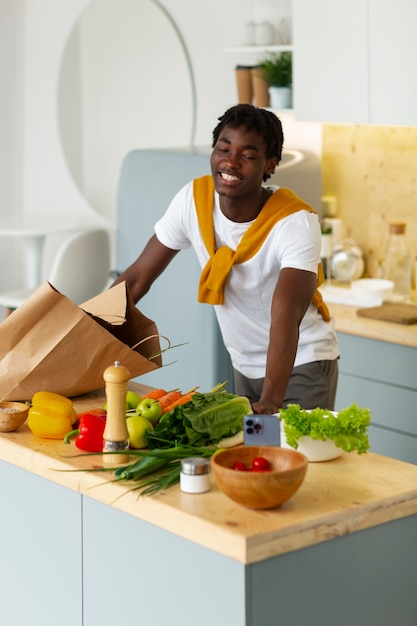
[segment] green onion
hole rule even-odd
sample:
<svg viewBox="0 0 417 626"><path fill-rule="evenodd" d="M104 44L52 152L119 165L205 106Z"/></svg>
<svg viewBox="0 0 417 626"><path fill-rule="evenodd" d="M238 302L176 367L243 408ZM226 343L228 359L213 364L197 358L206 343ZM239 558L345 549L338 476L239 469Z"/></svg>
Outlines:
<svg viewBox="0 0 417 626"><path fill-rule="evenodd" d="M91 468L80 470L56 470L60 471L113 471L115 478L108 482L120 482L131 483L135 485L129 490L138 490L141 495L153 495L179 482L181 467L181 459L196 456L210 458L217 448L199 447L188 445L176 445L169 448L159 448L152 450L129 450L129 455L137 457L134 461L115 468ZM90 453L91 457L102 453ZM165 440L161 440L160 444L165 444ZM77 456L88 456L86 455L73 455ZM108 452L107 454L113 454L113 452Z"/></svg>

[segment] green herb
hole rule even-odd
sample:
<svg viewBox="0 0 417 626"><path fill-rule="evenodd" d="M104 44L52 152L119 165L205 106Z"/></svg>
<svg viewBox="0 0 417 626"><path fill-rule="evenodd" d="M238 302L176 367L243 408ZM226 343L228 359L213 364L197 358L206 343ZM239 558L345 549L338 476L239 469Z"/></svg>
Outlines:
<svg viewBox="0 0 417 626"><path fill-rule="evenodd" d="M169 448L158 448L153 450L133 449L128 451L129 456L136 457L132 462L116 467L100 467L66 470L55 470L65 472L113 472L114 478L108 482L121 482L133 485L129 490L139 491L139 495L153 495L179 482L181 467L181 459L198 456L206 458L210 458L218 448L214 447L204 448L187 445L170 445L169 441L159 440L160 447L169 443ZM97 453L92 453L72 455L72 457L79 457L120 454L120 452L111 452Z"/></svg>
<svg viewBox="0 0 417 626"><path fill-rule="evenodd" d="M317 440L331 439L336 446L347 452L351 452L355 450L360 454L366 453L370 447L367 432L371 420L369 408L359 408L354 402L351 406L338 412L336 417L331 411L323 409L304 410L295 404L290 404L287 408L280 411L280 418L284 423L284 430L288 444L293 448L298 449L298 441L301 436L307 436Z"/></svg>
<svg viewBox="0 0 417 626"><path fill-rule="evenodd" d="M232 394L222 391L205 393L195 393L188 403L176 407L171 411L163 416L153 431L146 434L146 441L150 449L165 447L165 448L179 444L203 447L213 445L225 438L231 437L243 429L243 419L245 415L253 413L249 400L245 397Z"/></svg>
<svg viewBox="0 0 417 626"><path fill-rule="evenodd" d="M192 446L176 446L166 449L157 449L150 451L135 450L135 455L141 457L128 465L121 466L115 469L114 473L116 478L116 482L123 481L133 481L135 484L131 490L138 490L141 495L153 495L179 482L181 467L181 459L194 456L210 458L215 451L215 447L211 449Z"/></svg>

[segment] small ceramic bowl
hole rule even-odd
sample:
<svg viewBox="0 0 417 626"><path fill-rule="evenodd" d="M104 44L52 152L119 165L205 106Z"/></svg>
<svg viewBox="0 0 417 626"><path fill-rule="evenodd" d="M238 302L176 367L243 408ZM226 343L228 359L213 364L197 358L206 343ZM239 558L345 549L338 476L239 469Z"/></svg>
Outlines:
<svg viewBox="0 0 417 626"><path fill-rule="evenodd" d="M29 407L27 404L18 402L9 402L5 401L0 403L0 432L11 432L16 430L23 425L27 418Z"/></svg>
<svg viewBox="0 0 417 626"><path fill-rule="evenodd" d="M319 462L332 460L341 456L342 450L335 445L333 441L329 439L324 440L316 440L306 436L302 436L298 441L298 446L297 450L306 456L309 462ZM293 449L287 442L284 430L282 425L281 436L281 447L287 449Z"/></svg>
<svg viewBox="0 0 417 626"><path fill-rule="evenodd" d="M351 282L351 288L358 301L362 302L365 305L380 306L391 294L395 284L389 280L373 278L365 278L363 279L355 280Z"/></svg>
<svg viewBox="0 0 417 626"><path fill-rule="evenodd" d="M335 445L333 441L329 439L323 440L312 439L310 436L301 436L298 441L298 446L297 450L306 456L309 462L319 462L331 460L340 457L343 451ZM284 421L282 419L280 425L280 444L282 448L289 449L294 449L288 444L285 433ZM337 416L337 412L333 411L331 413L335 416Z"/></svg>
<svg viewBox="0 0 417 626"><path fill-rule="evenodd" d="M275 508L291 498L298 491L304 480L308 465L308 459L298 451L269 446L240 446L217 452L211 459L211 467L214 478L220 490L227 496L239 504L249 508L258 509L266 509ZM236 462L243 462L249 469L255 457L264 457L269 463L271 471L263 472L241 471L232 468Z"/></svg>

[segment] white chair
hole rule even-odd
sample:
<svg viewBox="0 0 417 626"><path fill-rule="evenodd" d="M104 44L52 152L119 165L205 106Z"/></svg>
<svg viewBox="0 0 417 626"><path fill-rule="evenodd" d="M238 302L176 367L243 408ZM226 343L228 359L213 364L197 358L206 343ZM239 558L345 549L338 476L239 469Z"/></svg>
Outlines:
<svg viewBox="0 0 417 626"><path fill-rule="evenodd" d="M108 232L104 229L93 229L74 232L64 240L58 249L49 271L45 271L44 281L48 281L59 291L78 305L88 300L103 291L109 279L110 269L110 240ZM6 315L18 307L33 293L34 289L22 288L0 293L0 305L6 308Z"/></svg>

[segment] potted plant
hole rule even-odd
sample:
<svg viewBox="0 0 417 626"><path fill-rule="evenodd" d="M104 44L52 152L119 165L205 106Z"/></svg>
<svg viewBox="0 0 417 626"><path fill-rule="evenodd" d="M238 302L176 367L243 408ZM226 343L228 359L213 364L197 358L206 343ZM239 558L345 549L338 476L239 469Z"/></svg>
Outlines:
<svg viewBox="0 0 417 626"><path fill-rule="evenodd" d="M269 86L270 104L271 108L275 109L288 108L292 106L292 53L289 51L285 51L278 54L270 53L267 57L263 59L258 63L258 67Z"/></svg>

